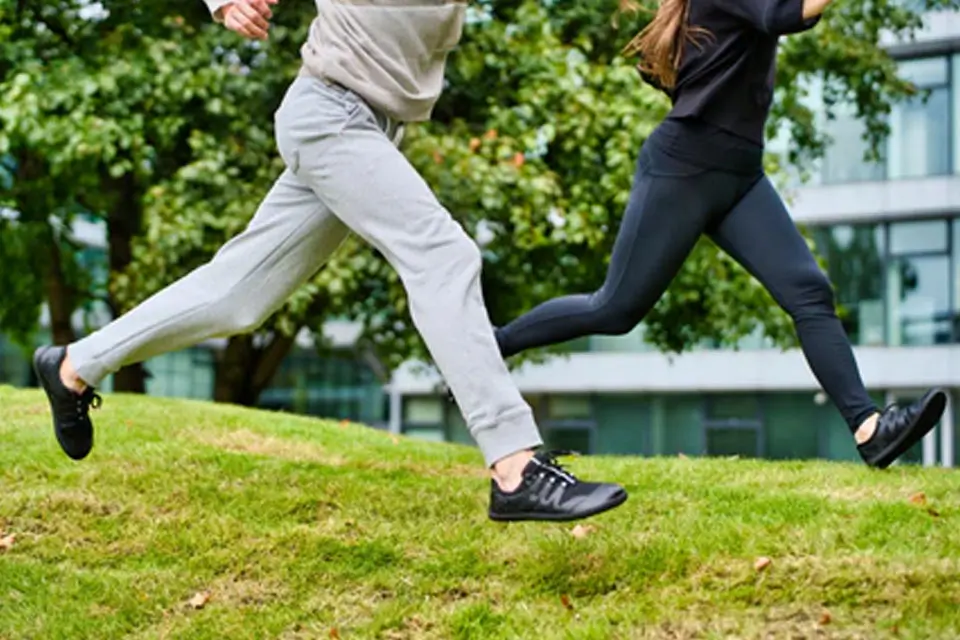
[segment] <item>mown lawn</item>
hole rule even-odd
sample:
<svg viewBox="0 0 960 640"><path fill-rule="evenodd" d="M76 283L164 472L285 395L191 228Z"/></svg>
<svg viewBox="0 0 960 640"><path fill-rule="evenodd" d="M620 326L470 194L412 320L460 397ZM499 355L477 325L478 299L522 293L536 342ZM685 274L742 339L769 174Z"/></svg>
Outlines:
<svg viewBox="0 0 960 640"><path fill-rule="evenodd" d="M60 639L469 638L960 638L960 474L948 470L899 467L883 473L839 463L685 459L585 458L570 461L575 473L624 482L632 496L622 508L591 521L585 532L569 524L496 525L485 520L487 484L478 453L468 448L414 441L356 426L192 402L109 396L97 418L99 443L89 459L77 464L62 456L52 437L45 401L37 392L0 388L0 540L14 541L0 556L0 640ZM210 594L205 607L193 608L189 601L202 591ZM760 557L770 558L768 567L756 569Z"/></svg>

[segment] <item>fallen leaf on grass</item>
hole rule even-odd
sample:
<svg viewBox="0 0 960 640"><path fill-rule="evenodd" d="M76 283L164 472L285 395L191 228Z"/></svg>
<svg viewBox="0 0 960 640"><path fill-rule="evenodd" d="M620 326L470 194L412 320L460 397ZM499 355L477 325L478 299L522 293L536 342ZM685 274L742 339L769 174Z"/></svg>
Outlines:
<svg viewBox="0 0 960 640"><path fill-rule="evenodd" d="M571 601L568 595L564 594L561 597L561 602L564 607L569 611L573 611L573 606Z"/></svg>
<svg viewBox="0 0 960 640"><path fill-rule="evenodd" d="M203 591L197 593L190 599L189 604L192 608L198 610L203 608L209 601L211 596L208 591Z"/></svg>
<svg viewBox="0 0 960 640"><path fill-rule="evenodd" d="M754 567L756 571L764 571L772 562L770 558L766 557L759 557L755 562Z"/></svg>
<svg viewBox="0 0 960 640"><path fill-rule="evenodd" d="M914 504L923 505L927 503L926 497L924 492L918 492L910 497L909 501Z"/></svg>
<svg viewBox="0 0 960 640"><path fill-rule="evenodd" d="M7 535L0 537L0 552L6 551L12 548L14 544L17 535L12 533Z"/></svg>
<svg viewBox="0 0 960 640"><path fill-rule="evenodd" d="M825 625L830 624L832 620L832 616L828 611L824 611L821 615L819 621L819 625Z"/></svg>
<svg viewBox="0 0 960 640"><path fill-rule="evenodd" d="M346 429L350 424L351 423L347 420L341 420L339 423L339 427L342 429Z"/></svg>
<svg viewBox="0 0 960 640"><path fill-rule="evenodd" d="M339 640L341 637L337 628L335 627L330 629L329 633L329 637L333 640Z"/></svg>
<svg viewBox="0 0 960 640"><path fill-rule="evenodd" d="M928 514L932 516L933 517L940 517L940 513L931 507L928 507L926 510Z"/></svg>
<svg viewBox="0 0 960 640"><path fill-rule="evenodd" d="M574 526L570 533L574 537L580 539L584 538L595 531L596 527L592 525L579 525Z"/></svg>
<svg viewBox="0 0 960 640"><path fill-rule="evenodd" d="M399 437L395 435L391 435L391 439L394 445L398 445L399 443Z"/></svg>

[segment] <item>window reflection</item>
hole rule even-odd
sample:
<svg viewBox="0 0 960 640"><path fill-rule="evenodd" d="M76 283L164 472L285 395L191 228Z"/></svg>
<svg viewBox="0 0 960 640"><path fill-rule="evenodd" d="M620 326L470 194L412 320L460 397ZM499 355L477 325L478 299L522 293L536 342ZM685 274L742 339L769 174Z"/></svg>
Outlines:
<svg viewBox="0 0 960 640"><path fill-rule="evenodd" d="M885 175L883 162L869 162L864 159L869 144L863 139L866 127L856 116L851 105L836 105L834 117L825 124L825 131L830 141L822 160L822 183L827 184L837 184L855 182L883 180Z"/></svg>
<svg viewBox="0 0 960 640"><path fill-rule="evenodd" d="M954 113L960 112L960 100L952 92L948 59L944 56L900 61L899 68L901 76L915 84L920 92L914 97L893 106L889 119L890 131L888 138L880 150L881 161L872 163L864 160L868 145L864 140L865 126L857 117L852 104L841 104L834 107L834 118L825 123L824 130L831 141L825 152L820 173L822 184L834 184L943 175L949 174L955 168L951 166L952 145L960 148L960 141L954 141L952 121ZM960 77L955 67L953 76Z"/></svg>
<svg viewBox="0 0 960 640"><path fill-rule="evenodd" d="M916 85L921 93L910 99L894 106L891 116L887 155L888 159L888 177L893 178L908 178L948 174L950 170L950 90L948 82L948 65L945 57L905 61L900 64L901 75Z"/></svg>
<svg viewBox="0 0 960 640"><path fill-rule="evenodd" d="M950 262L948 256L894 257L887 267L887 297L890 335L889 346L912 345L929 345L951 342L950 283Z"/></svg>
<svg viewBox="0 0 960 640"><path fill-rule="evenodd" d="M852 342L859 345L882 345L884 341L884 234L882 225L841 225L816 230L815 237L818 252L826 260L828 272L835 289L837 299L842 311L841 320Z"/></svg>
<svg viewBox="0 0 960 640"><path fill-rule="evenodd" d="M890 255L903 255L919 253L942 253L948 251L948 220L924 220L918 221L898 222L890 226Z"/></svg>
<svg viewBox="0 0 960 640"><path fill-rule="evenodd" d="M887 266L887 296L889 345L926 345L950 342L952 338L952 315L951 311L949 238L946 220L896 222L890 225L890 259Z"/></svg>

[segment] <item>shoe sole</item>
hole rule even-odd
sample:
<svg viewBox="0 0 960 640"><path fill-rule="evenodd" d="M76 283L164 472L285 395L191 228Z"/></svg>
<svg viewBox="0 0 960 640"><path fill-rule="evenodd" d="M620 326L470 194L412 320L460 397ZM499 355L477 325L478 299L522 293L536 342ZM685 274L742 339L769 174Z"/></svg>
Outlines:
<svg viewBox="0 0 960 640"><path fill-rule="evenodd" d="M575 514L548 514L528 513L506 514L498 514L491 512L488 513L489 519L498 522L540 521L555 522L566 522L580 520L588 518L613 509L621 505L627 500L628 496L627 491L623 491L612 500L599 506L587 511Z"/></svg>
<svg viewBox="0 0 960 640"><path fill-rule="evenodd" d="M898 438L879 454L866 461L869 466L879 469L885 469L931 431L937 425L946 407L947 397L943 389L937 389L930 397L921 412L917 420Z"/></svg>
<svg viewBox="0 0 960 640"><path fill-rule="evenodd" d="M52 347L47 346L38 348L35 352L32 361L34 371L47 397L53 419L54 434L58 443L65 455L74 460L82 460L88 456L92 448L82 455L78 457L71 454L64 445L60 438L60 435L56 427L55 410L52 399L52 393L48 386L45 376L41 372L38 361L41 356L49 351Z"/></svg>

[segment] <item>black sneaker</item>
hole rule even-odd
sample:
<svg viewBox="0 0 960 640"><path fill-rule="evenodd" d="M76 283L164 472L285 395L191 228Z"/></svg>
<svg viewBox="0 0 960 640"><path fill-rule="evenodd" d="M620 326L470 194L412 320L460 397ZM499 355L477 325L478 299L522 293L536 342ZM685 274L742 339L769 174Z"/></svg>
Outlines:
<svg viewBox="0 0 960 640"><path fill-rule="evenodd" d="M75 393L63 384L60 375L60 367L66 355L66 347L47 346L36 349L33 359L34 368L42 386L47 395L53 416L55 434L62 449L72 459L81 460L89 454L93 445L93 426L89 417L89 407L99 408L101 399L90 386L81 394Z"/></svg>
<svg viewBox="0 0 960 640"><path fill-rule="evenodd" d="M946 408L947 396L942 389L931 389L921 399L906 407L889 406L879 416L875 432L868 441L858 446L858 450L866 463L870 466L882 469L887 467L919 441L936 426Z"/></svg>
<svg viewBox="0 0 960 640"><path fill-rule="evenodd" d="M508 493L502 491L496 481L492 481L491 498L489 512L490 519L497 521L520 521L529 520L568 521L586 518L617 507L627 499L627 492L617 484L582 482L560 466L555 458L568 452L548 452L536 454L525 467L521 484L515 491Z"/></svg>

